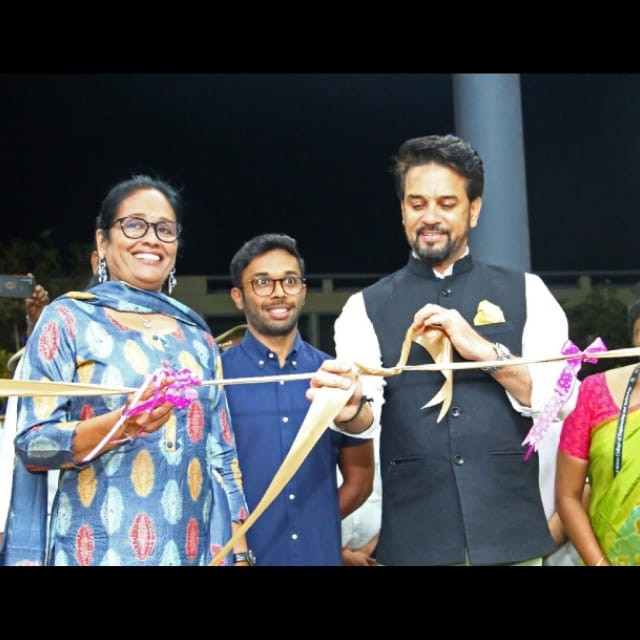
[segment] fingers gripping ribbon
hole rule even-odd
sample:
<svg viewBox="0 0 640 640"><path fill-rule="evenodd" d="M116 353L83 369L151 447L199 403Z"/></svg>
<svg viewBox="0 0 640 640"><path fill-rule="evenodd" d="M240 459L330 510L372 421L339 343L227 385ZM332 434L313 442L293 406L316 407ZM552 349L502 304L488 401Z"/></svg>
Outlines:
<svg viewBox="0 0 640 640"><path fill-rule="evenodd" d="M91 452L83 459L85 463L93 459L113 436L126 420L145 411L151 413L157 406L168 402L180 409L186 408L197 396L197 392L193 387L201 384L200 379L192 374L190 370L185 368L176 372L167 366L163 366L148 376L143 384L136 393L131 403L126 407L121 416L111 429ZM153 396L148 400L140 402L141 396L153 384ZM131 436L124 440L132 440ZM172 381L166 384L167 379Z"/></svg>

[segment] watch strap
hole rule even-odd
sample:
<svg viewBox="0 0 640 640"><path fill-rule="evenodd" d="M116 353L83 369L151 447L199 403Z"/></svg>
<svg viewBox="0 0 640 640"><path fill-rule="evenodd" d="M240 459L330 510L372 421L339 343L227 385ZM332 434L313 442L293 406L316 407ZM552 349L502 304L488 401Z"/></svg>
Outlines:
<svg viewBox="0 0 640 640"><path fill-rule="evenodd" d="M255 556L251 550L246 551L234 553L232 558L234 563L245 562L253 566L255 563Z"/></svg>
<svg viewBox="0 0 640 640"><path fill-rule="evenodd" d="M496 342L493 345L497 357L496 359L500 361L505 361L511 359L511 353L509 349L504 345ZM502 368L498 366L493 366L491 367L481 367L481 370L490 374L498 371Z"/></svg>

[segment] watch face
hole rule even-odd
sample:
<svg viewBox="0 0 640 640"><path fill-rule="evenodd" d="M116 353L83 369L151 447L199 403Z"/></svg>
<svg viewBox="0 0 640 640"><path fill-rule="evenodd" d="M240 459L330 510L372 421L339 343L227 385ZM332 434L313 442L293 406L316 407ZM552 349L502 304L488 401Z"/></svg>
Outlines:
<svg viewBox="0 0 640 640"><path fill-rule="evenodd" d="M504 345L500 343L495 343L495 349L497 353L499 360L505 360L510 359L512 354L508 348Z"/></svg>
<svg viewBox="0 0 640 640"><path fill-rule="evenodd" d="M240 562L246 562L251 566L255 565L255 555L253 551L249 549L245 552L238 552L233 555L233 563Z"/></svg>

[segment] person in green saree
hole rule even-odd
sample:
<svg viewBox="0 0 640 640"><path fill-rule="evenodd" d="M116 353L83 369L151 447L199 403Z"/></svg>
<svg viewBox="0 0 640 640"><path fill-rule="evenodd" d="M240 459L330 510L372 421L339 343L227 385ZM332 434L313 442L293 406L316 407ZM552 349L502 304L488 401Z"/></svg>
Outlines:
<svg viewBox="0 0 640 640"><path fill-rule="evenodd" d="M575 408L564 422L559 444L556 473L556 507L567 534L578 551L583 564L591 566L640 565L640 382L640 365L632 364L589 375L582 381ZM582 503L583 488L587 477L591 485L591 498L588 509Z"/></svg>

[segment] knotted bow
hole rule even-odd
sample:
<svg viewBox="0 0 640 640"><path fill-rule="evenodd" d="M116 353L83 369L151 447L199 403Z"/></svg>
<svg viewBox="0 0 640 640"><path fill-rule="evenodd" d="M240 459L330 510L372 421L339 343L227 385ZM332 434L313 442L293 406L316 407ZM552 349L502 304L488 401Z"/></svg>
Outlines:
<svg viewBox="0 0 640 640"><path fill-rule="evenodd" d="M388 376L397 375L408 369L406 363L408 359L412 342L419 344L430 354L445 380L441 388L422 408L428 408L443 403L437 421L441 421L451 405L453 390L453 371L444 367L452 362L453 347L449 338L443 330L433 327L427 329L421 335L416 335L413 327L409 327L404 338L398 363L393 368L373 368L360 363L355 363L361 374L368 375Z"/></svg>
<svg viewBox="0 0 640 640"><path fill-rule="evenodd" d="M552 423L556 418L570 397L572 388L583 363L596 363L598 359L589 354L607 352L607 347L599 336L582 352L574 343L568 340L563 347L562 352L564 356L578 354L578 358L568 358L555 387L553 394L536 418L532 427L523 441L523 445L530 445L524 457L526 461L533 452L537 450L540 442Z"/></svg>
<svg viewBox="0 0 640 640"><path fill-rule="evenodd" d="M150 413L160 404L168 402L181 409L185 408L197 397L197 393L193 387L201 384L199 378L192 375L190 370L185 368L177 372L165 365L156 370L146 378L144 383L137 391L131 402L114 425L98 444L82 461L86 463L93 459L113 436L127 419L144 411ZM145 402L139 402L142 395L152 384L154 388L153 396ZM125 439L132 440L131 436ZM172 380L167 384L166 380Z"/></svg>

